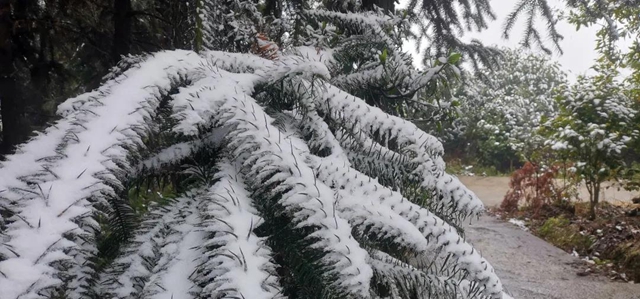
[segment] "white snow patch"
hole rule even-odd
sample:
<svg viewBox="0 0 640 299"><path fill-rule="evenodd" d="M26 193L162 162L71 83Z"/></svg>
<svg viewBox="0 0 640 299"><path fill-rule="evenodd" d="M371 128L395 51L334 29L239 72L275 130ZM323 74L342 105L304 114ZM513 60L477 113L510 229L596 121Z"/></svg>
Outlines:
<svg viewBox="0 0 640 299"><path fill-rule="evenodd" d="M514 218L510 218L508 222L517 226L521 229L525 231L529 231L529 228L528 228L523 220L519 220Z"/></svg>

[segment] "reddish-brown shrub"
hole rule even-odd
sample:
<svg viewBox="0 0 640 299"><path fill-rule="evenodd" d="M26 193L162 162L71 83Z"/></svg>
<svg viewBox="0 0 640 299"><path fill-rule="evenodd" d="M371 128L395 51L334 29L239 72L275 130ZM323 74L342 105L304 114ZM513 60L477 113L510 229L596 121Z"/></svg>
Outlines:
<svg viewBox="0 0 640 299"><path fill-rule="evenodd" d="M561 187L556 182L560 167L554 165L543 169L533 163L527 162L524 166L513 173L509 184L510 188L503 200L500 207L503 211L510 212L516 212L521 204L533 209L536 216L542 207L554 203L558 203L565 199L569 198L568 193L568 187Z"/></svg>

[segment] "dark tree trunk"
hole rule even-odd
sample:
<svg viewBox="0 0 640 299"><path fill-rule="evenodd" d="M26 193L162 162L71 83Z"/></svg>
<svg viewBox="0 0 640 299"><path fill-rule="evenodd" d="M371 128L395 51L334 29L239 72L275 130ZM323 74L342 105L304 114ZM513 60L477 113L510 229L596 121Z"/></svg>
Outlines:
<svg viewBox="0 0 640 299"><path fill-rule="evenodd" d="M363 4L364 9L368 10L372 10L374 6L374 5L379 7L389 12L393 12L395 8L395 0L363 0L362 4Z"/></svg>
<svg viewBox="0 0 640 299"><path fill-rule="evenodd" d="M114 64L120 60L121 56L126 55L131 53L132 20L132 5L131 0L114 0L114 16L113 20L114 24L114 29L112 57Z"/></svg>
<svg viewBox="0 0 640 299"><path fill-rule="evenodd" d="M13 62L13 46L12 42L13 32L13 22L11 18L11 1L5 0L0 0L0 107L2 119L2 143L0 146L0 155L8 154L16 144L20 142L19 116L21 113L20 104L15 78L15 68Z"/></svg>
<svg viewBox="0 0 640 299"><path fill-rule="evenodd" d="M596 220L596 210L599 203L600 187L600 182L595 182L594 184L592 200L590 207L591 207L590 212L590 216L592 220Z"/></svg>
<svg viewBox="0 0 640 299"><path fill-rule="evenodd" d="M196 6L198 4L191 0L183 0L179 1L171 0L156 0L153 6L152 14L158 15L163 18L154 20L155 25L153 29L163 33L162 39L157 42L160 49L192 49L192 43L195 37L193 34L193 25L194 20L190 19L197 13Z"/></svg>
<svg viewBox="0 0 640 299"><path fill-rule="evenodd" d="M599 203L601 186L601 182L596 180L597 181L586 182L588 192L589 192L590 197L590 201L589 205L590 209L590 214L589 216L590 220L595 220L597 216L596 213L597 207Z"/></svg>

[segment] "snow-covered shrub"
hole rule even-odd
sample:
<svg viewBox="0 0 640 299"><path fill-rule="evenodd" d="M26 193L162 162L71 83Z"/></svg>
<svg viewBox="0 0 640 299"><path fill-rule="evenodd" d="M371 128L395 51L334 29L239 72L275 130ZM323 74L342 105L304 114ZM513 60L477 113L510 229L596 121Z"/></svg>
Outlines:
<svg viewBox="0 0 640 299"><path fill-rule="evenodd" d="M612 76L604 74L593 77L580 77L575 85L563 86L560 94L557 98L557 104L560 108L559 114L544 125L543 132L549 137L544 143L558 154L559 158L575 162L567 171L573 172L579 180L584 180L590 195L591 217L596 218L595 209L599 201L599 196L602 182L608 179L617 177L624 163L622 155L629 142L638 137L638 132L631 123L638 113L632 107L632 101Z"/></svg>

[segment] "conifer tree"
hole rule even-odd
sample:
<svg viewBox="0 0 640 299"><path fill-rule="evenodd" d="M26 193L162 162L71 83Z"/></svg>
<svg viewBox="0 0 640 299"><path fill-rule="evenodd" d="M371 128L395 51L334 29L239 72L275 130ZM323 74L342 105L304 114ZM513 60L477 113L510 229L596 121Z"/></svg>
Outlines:
<svg viewBox="0 0 640 299"><path fill-rule="evenodd" d="M216 14L205 0L198 6L199 52L177 50L127 57L116 66L98 89L68 100L57 108L61 119L8 156L0 170L0 291L8 298L507 298L492 266L464 239L459 223L484 211L481 201L455 178L444 171L442 143L409 122L383 111L382 97L395 108L406 107L446 71L455 71L455 55L422 72L413 68L409 57L399 49L403 33L394 29L405 20L379 11L343 12L299 6L271 20L251 10L237 9L238 15ZM169 181L178 196L154 201L140 211L129 191L137 185L155 180ZM271 32L292 32L277 47L270 39ZM220 7L249 7L249 1L225 2ZM234 29L214 31L215 18Z"/></svg>

